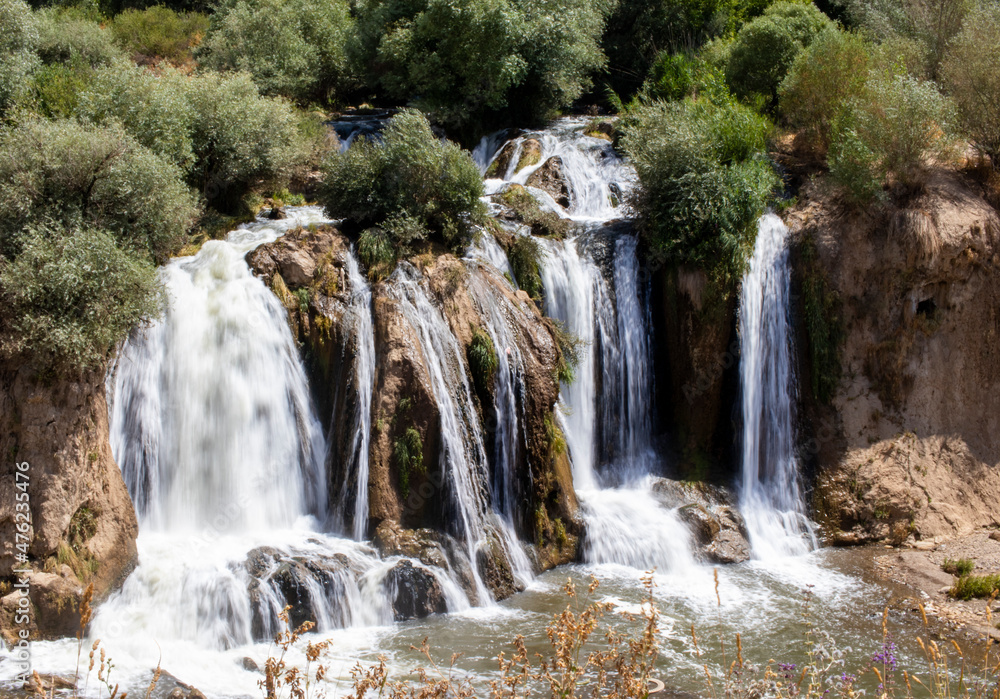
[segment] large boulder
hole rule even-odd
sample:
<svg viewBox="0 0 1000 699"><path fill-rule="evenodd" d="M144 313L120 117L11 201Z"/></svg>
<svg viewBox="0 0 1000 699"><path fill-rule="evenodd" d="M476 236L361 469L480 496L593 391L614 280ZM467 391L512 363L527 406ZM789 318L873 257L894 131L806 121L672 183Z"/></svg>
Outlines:
<svg viewBox="0 0 1000 699"><path fill-rule="evenodd" d="M735 507L733 495L725 488L701 482L684 482L658 478L653 487L654 492L665 507L677 509L678 516L691 532L696 554L703 560L718 563L736 563L749 560L751 552L749 537L744 519Z"/></svg>
<svg viewBox="0 0 1000 699"><path fill-rule="evenodd" d="M389 595L395 619L399 621L416 618L424 618L432 614L447 612L447 606L442 587L432 572L414 565L410 560L402 559L388 573L384 582Z"/></svg>
<svg viewBox="0 0 1000 699"><path fill-rule="evenodd" d="M570 191L564 175L562 159L558 156L553 156L546 160L544 164L532 173L528 178L526 184L546 192L563 208L568 208L570 204Z"/></svg>

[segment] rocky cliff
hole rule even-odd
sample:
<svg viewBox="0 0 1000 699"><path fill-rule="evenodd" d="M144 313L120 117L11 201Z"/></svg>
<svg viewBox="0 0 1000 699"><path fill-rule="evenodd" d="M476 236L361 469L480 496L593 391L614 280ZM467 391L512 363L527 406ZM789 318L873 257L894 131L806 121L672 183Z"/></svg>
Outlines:
<svg viewBox="0 0 1000 699"><path fill-rule="evenodd" d="M458 566L452 555L454 543L447 534L451 520L441 488L445 478L440 414L416 328L406 319L387 279L372 286L372 319L377 361L371 409L372 430L368 482L369 518L365 529L385 554L407 553L432 564ZM552 326L525 293L516 291L502 278L437 249L408 261L435 305L442 311L457 342L466 350L489 321L469 290L470 282L504 306L523 364L518 406L522 417L516 468L520 515L515 523L521 538L534 543L535 563L540 570L575 559L579 525L569 463L553 432L555 404L558 396L557 366L561 357ZM341 323L352 291L345 267L350 242L331 226L293 232L248 254L248 263L280 297L288 310L291 327L302 346L316 398L330 427L332 458L327 467L332 491L352 476L343 469L351 435L344 428L353 422L345 417L355 408L349 391L342 391L353 353L351 336ZM508 564L499 550L494 550L491 561L479 565L495 597L504 597L514 592ZM492 414L492 383L476 387L477 415L487 442L495 438L496 416ZM407 449L418 449L420 468L401 472L396 446L413 432L420 438ZM476 385L475 376L469 376L469 385Z"/></svg>
<svg viewBox="0 0 1000 699"><path fill-rule="evenodd" d="M806 186L788 220L796 240L798 311L801 331L804 458L816 470L814 505L830 539L840 544L878 540L899 541L965 534L981 526L1000 524L1000 224L997 212L986 202L975 184L956 172L937 170L922 191L905 202L858 211L842 206L821 180Z"/></svg>
<svg viewBox="0 0 1000 699"><path fill-rule="evenodd" d="M92 583L95 604L116 589L137 563L136 540L138 529L134 508L109 445L108 410L102 371L71 379L43 379L28 366L6 367L0 370L0 471L5 495L0 506L0 565L5 571L26 567L16 559L15 463L28 463L28 490L32 523L28 560L35 638L73 636L79 629L79 606L86 587ZM19 594L9 587L13 579L4 582L0 631L7 635L13 630L12 618Z"/></svg>

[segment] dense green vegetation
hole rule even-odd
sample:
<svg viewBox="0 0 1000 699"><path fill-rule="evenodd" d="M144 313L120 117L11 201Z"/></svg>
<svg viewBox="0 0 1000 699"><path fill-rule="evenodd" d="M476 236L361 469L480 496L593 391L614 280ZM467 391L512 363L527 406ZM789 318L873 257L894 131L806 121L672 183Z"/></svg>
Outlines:
<svg viewBox="0 0 1000 699"><path fill-rule="evenodd" d="M319 197L329 215L359 229L379 227L380 233L369 233L362 246L366 248L362 253L369 263L387 261L389 249L398 255L410 249L417 241L428 240L442 243L450 248L461 250L470 242L476 224L485 220L485 210L480 200L483 188L479 170L468 153L455 144L435 137L426 118L417 110L404 110L395 116L386 127L380 143L364 141L353 146L345 152L332 154L324 165L325 180Z"/></svg>
<svg viewBox="0 0 1000 699"><path fill-rule="evenodd" d="M201 239L251 215L263 195L314 196L358 235L358 254L373 278L385 275L417 244L462 249L484 218L479 173L468 154L431 126L468 145L498 126L526 126L566 109L596 108L620 112L615 144L634 161L640 181L632 200L652 256L703 269L730 291L752 248L756 221L781 188L768 154L782 134L792 133L857 206L875 206L920 189L929 162L956 163L966 140L995 171L1000 153L1000 7L990 0L638 0L218 0L178 0L154 5L141 0L0 1L0 292L10 299L0 330L7 353L20 352L36 341L17 271L30 261L70 275L82 240L99 239L124 266L122 280L106 279L134 321L156 311L155 291L135 282L197 235ZM52 341L48 365L71 369L91 365L127 330L124 320L95 325L52 314L37 327L65 325L67 342ZM401 108L378 144L361 140L341 155L323 122L335 109L364 104ZM512 187L503 195L516 218L540 235L562 235L567 224ZM507 249L518 282L530 295L540 294L536 240L518 235ZM32 294L64 282L50 275ZM100 307L101 288L88 295Z"/></svg>

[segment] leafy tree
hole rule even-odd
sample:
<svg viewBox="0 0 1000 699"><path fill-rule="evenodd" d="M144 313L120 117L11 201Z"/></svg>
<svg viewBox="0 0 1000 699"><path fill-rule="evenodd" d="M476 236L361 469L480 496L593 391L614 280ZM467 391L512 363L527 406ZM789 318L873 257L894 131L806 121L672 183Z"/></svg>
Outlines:
<svg viewBox="0 0 1000 699"><path fill-rule="evenodd" d="M823 152L828 148L832 125L848 100L861 92L867 79L870 60L868 45L859 35L839 31L829 31L822 34L805 50L798 55L779 89L781 111L793 125L807 130Z"/></svg>
<svg viewBox="0 0 1000 699"><path fill-rule="evenodd" d="M36 13L36 24L39 34L37 49L40 58L46 64L66 64L91 67L105 66L124 58L124 54L115 44L113 35L96 21L82 12L69 8L43 8Z"/></svg>
<svg viewBox="0 0 1000 699"><path fill-rule="evenodd" d="M777 102L777 91L779 86L798 54L823 32L832 30L834 24L811 3L805 4L783 1L772 4L762 16L748 23L740 29L730 50L726 67L726 78L735 95L743 99L755 94L763 96L770 106Z"/></svg>
<svg viewBox="0 0 1000 699"><path fill-rule="evenodd" d="M766 0L619 0L610 15L602 41L602 47L608 56L611 86L617 93L628 96L638 90L659 55L689 52L716 37L724 36L737 29L742 23L760 15L772 1Z"/></svg>
<svg viewBox="0 0 1000 699"><path fill-rule="evenodd" d="M387 96L397 101L410 101L450 128L481 128L481 122L502 111L517 121L536 120L570 104L591 86L591 74L605 65L599 45L606 4L584 0L396 0L362 0L357 5L358 35L350 50L359 72L370 72Z"/></svg>
<svg viewBox="0 0 1000 699"><path fill-rule="evenodd" d="M829 159L831 175L844 186L855 201L864 203L880 195L882 185L896 183L908 189L923 183L928 159L947 157L955 145L954 135L955 113L953 102L941 94L934 83L903 75L876 74L869 80L863 93L850 101L843 115L835 121Z"/></svg>
<svg viewBox="0 0 1000 699"><path fill-rule="evenodd" d="M115 347L136 324L157 315L162 307L163 297L154 266L144 255L119 246L119 234L73 224L69 227L43 226L23 232L21 248L17 256L0 264L0 298L4 303L0 318L0 348L5 355L29 358L40 370L65 373L101 367Z"/></svg>
<svg viewBox="0 0 1000 699"><path fill-rule="evenodd" d="M426 117L414 110L403 110L391 120L380 143L365 141L353 144L346 152L333 154L325 165L325 179L319 197L331 218L345 219L348 225L360 229L376 226L382 229L382 234L370 233L364 243L364 254L373 262L388 261L387 250L391 248L398 251L427 236L456 249L464 249L474 232L474 226L484 220L485 210L480 198L483 192L479 170L469 154L454 144L434 137Z"/></svg>
<svg viewBox="0 0 1000 699"><path fill-rule="evenodd" d="M210 30L198 52L198 58L203 66L217 70L245 71L251 74L262 92L268 95L282 95L299 101L318 100L326 102L334 98L336 89L346 83L348 76L345 47L354 26L346 0L223 0L213 14Z"/></svg>
<svg viewBox="0 0 1000 699"><path fill-rule="evenodd" d="M195 199L184 183L180 170L137 143L120 128L101 128L68 120L51 122L38 119L25 121L0 133L0 254L15 258L25 243L25 231L38 226L56 226L96 228L114 233L122 246L162 261L178 246L198 213Z"/></svg>
<svg viewBox="0 0 1000 699"><path fill-rule="evenodd" d="M207 204L224 213L235 213L240 207L243 196L254 187L280 189L285 185L302 155L298 116L286 101L261 96L250 76L245 73L223 74L208 72L186 82L187 94L194 116L191 138L194 160L188 180L201 191Z"/></svg>
<svg viewBox="0 0 1000 699"><path fill-rule="evenodd" d="M188 172L194 164L192 136L196 114L189 97L189 82L199 78L190 78L170 69L163 70L157 75L141 67L130 64L119 64L98 71L80 94L78 101L77 114L84 119L99 124L120 123L139 143Z"/></svg>
<svg viewBox="0 0 1000 699"><path fill-rule="evenodd" d="M914 41L920 45L923 61L923 71L927 77L938 78L940 65L950 41L960 30L965 16L975 4L975 0L843 0L851 20L873 39L883 41L902 38Z"/></svg>
<svg viewBox="0 0 1000 699"><path fill-rule="evenodd" d="M623 146L635 165L639 180L633 199L643 233L655 254L706 270L727 289L739 278L752 249L758 219L779 182L763 152L770 124L754 111L730 99L717 101L689 99L673 103L655 102L635 110L623 136Z"/></svg>
<svg viewBox="0 0 1000 699"><path fill-rule="evenodd" d="M1000 169L1000 71L996 60L1000 53L1000 5L984 5L968 16L961 31L950 44L942 66L942 72L945 85L957 104L962 124L971 136L973 142L980 152L989 156L995 169Z"/></svg>
<svg viewBox="0 0 1000 699"><path fill-rule="evenodd" d="M35 19L28 5L22 0L0 0L0 118L4 115L10 108L27 95L30 88L30 77L38 65L38 58L35 52L38 40L38 32Z"/></svg>
<svg viewBox="0 0 1000 699"><path fill-rule="evenodd" d="M191 62L193 48L200 43L208 29L209 19L207 15L197 12L178 12L161 4L141 10L130 8L116 16L111 24L111 30L120 45L141 62L151 62L158 57L178 65Z"/></svg>

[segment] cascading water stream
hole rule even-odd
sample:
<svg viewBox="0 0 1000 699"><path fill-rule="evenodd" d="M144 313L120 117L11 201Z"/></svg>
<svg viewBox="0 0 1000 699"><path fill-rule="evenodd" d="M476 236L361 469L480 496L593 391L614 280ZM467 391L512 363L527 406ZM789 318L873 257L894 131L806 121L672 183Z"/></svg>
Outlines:
<svg viewBox="0 0 1000 699"><path fill-rule="evenodd" d="M741 447L742 460L740 506L747 523L755 556L764 559L805 553L816 547L816 541L805 513L795 450L794 409L795 401L791 351L792 330L790 324L790 267L787 228L779 217L769 213L760 219L753 256L742 284L739 311L741 403L743 425Z"/></svg>
<svg viewBox="0 0 1000 699"><path fill-rule="evenodd" d="M368 508L369 452L371 429L371 406L374 389L376 362L372 313L372 294L367 279L361 272L353 251L347 257L346 268L351 297L348 315L345 319L349 324L351 331L350 345L353 349L353 386L357 403L354 413L353 436L351 449L352 461L340 498L340 511L346 513L353 500L353 511L351 532L357 541L365 538L368 520ZM354 483L354 491L350 492L347 487Z"/></svg>

